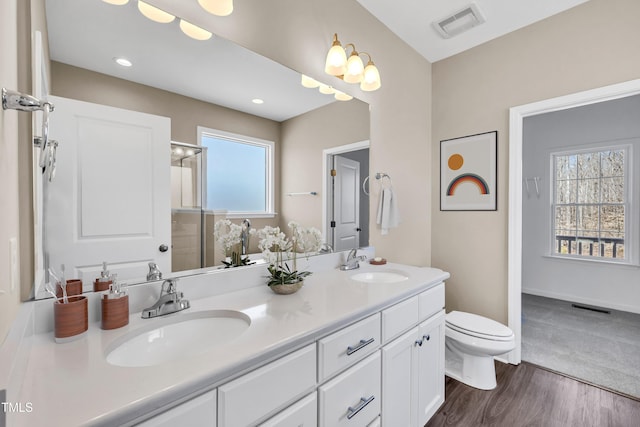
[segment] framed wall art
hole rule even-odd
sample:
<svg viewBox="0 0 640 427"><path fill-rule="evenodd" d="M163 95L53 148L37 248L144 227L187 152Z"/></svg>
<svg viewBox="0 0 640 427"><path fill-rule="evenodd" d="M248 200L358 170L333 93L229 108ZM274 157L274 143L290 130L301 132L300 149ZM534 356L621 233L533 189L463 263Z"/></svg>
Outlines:
<svg viewBox="0 0 640 427"><path fill-rule="evenodd" d="M497 131L440 141L441 172L440 177L440 211L497 211Z"/></svg>

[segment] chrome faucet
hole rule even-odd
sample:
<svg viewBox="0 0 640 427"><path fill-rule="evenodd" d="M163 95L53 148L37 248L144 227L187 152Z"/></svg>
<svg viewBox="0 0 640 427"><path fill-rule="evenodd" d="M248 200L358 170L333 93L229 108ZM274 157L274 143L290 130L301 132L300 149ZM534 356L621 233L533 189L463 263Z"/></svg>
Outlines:
<svg viewBox="0 0 640 427"><path fill-rule="evenodd" d="M357 256L357 248L353 248L355 249L350 250L347 256L346 262L340 266L340 270L345 271L357 269L360 268L359 261L363 261L367 259L367 257L363 255L364 256Z"/></svg>
<svg viewBox="0 0 640 427"><path fill-rule="evenodd" d="M177 291L177 279L168 279L163 282L159 299L154 305L142 311L142 318L152 318L181 311L190 307L190 302L182 297L184 297L182 292Z"/></svg>
<svg viewBox="0 0 640 427"><path fill-rule="evenodd" d="M147 263L149 267L149 271L147 275L147 281L151 281L158 280L162 279L162 274L158 267L156 263L152 262Z"/></svg>
<svg viewBox="0 0 640 427"><path fill-rule="evenodd" d="M329 244L325 242L325 243L322 244L319 249L319 253L323 254L328 253L333 253L333 247Z"/></svg>

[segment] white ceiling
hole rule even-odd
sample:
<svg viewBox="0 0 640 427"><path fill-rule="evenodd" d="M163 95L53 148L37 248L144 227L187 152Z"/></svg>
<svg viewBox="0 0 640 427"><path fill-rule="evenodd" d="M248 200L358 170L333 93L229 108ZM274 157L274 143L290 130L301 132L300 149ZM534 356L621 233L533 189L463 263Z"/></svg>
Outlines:
<svg viewBox="0 0 640 427"><path fill-rule="evenodd" d="M456 54L583 3L589 0L424 0L356 0L392 31L432 63ZM432 22L439 21L457 11L474 2L486 18L486 22L463 33L449 39L444 39L432 28Z"/></svg>
<svg viewBox="0 0 640 427"><path fill-rule="evenodd" d="M137 2L133 0L123 6L114 6L99 0L46 0L47 21L51 56L53 60L154 87L280 122L335 101L334 96L321 94L315 89L301 87L299 73L226 40L215 36L206 41L196 41L184 35L179 28L177 20L169 24L154 23L137 11ZM134 63L130 68L121 67L113 61L113 57L125 57ZM196 0L189 0L174 6L199 7ZM259 106L251 102L256 97L265 101Z"/></svg>
<svg viewBox="0 0 640 427"><path fill-rule="evenodd" d="M53 60L155 87L276 121L282 121L335 101L332 96L319 94L316 90L303 88L300 84L300 75L294 71L221 38L215 37L207 41L195 41L181 34L176 20L170 24L159 24L148 20L138 12L135 0L124 6L109 5L100 0L46 0L49 37L51 54ZM582 3L588 0L475 0L487 22L451 39L442 39L430 24L470 4L470 0L356 0L383 23L430 62L438 61ZM196 0L183 0L179 2L155 0L171 6L171 11L182 17L201 13ZM122 68L114 63L113 57L125 56L135 64L130 68ZM266 101L261 106L250 101L258 97Z"/></svg>

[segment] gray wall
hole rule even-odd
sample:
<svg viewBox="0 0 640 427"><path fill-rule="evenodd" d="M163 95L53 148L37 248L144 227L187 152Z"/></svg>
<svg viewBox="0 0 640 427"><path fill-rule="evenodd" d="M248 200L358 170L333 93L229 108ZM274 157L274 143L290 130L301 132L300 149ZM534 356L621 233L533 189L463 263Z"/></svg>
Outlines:
<svg viewBox="0 0 640 427"><path fill-rule="evenodd" d="M550 258L551 218L551 170L550 153L564 149L603 143L632 143L631 167L633 180L629 189L632 204L631 227L630 236L636 240L632 248L625 243L625 249L638 263L639 204L637 196L640 180L640 95L526 118L524 122L523 178L540 177L540 196L536 196L533 183L529 182L530 194L523 190L523 251L522 286L523 292L640 313L640 270L637 266L619 265L608 263Z"/></svg>

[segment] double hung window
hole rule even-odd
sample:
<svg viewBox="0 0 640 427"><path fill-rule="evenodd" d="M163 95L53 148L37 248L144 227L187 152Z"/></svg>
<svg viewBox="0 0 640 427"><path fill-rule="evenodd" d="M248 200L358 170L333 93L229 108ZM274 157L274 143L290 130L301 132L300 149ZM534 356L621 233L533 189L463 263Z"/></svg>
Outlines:
<svg viewBox="0 0 640 427"><path fill-rule="evenodd" d="M630 262L626 248L630 247L628 240L628 227L630 215L629 187L630 177L630 169L628 165L630 157L630 147L603 146L598 148L581 151L555 153L551 154L552 168L553 196L552 205L553 243L552 255L578 257L588 259L604 259L621 262Z"/></svg>

